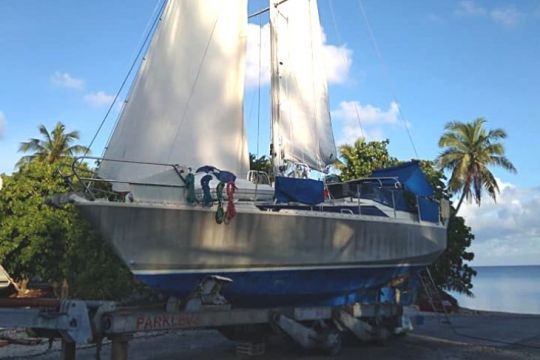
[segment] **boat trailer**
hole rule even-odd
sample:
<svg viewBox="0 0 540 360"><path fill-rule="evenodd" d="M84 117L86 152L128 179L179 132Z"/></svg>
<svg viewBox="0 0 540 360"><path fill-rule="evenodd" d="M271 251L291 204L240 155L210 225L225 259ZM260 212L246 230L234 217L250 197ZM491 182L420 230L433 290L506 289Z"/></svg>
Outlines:
<svg viewBox="0 0 540 360"><path fill-rule="evenodd" d="M204 279L187 299L169 298L167 302L158 306L131 307L108 301L37 299L0 299L0 328L31 328L39 337L62 338L62 360L76 359L76 344L96 344L98 353L104 339L111 339L111 360L128 360L128 344L134 334L176 330L216 329L237 343L237 354L256 355L264 353L265 339L271 332L284 335L303 348L319 350L331 354L337 354L341 349L343 335L348 332L363 341L386 339L393 334L398 335L412 330L411 322L403 314L403 307L398 302L366 304L356 303L352 305L247 309L233 308L221 294L221 289L230 279L213 275ZM253 332L253 328L269 330L264 333Z"/></svg>

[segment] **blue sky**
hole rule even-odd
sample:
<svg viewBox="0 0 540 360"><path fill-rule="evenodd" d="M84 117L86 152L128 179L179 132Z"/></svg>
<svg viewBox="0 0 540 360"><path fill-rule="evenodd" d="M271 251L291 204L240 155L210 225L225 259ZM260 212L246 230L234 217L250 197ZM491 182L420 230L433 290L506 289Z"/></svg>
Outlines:
<svg viewBox="0 0 540 360"><path fill-rule="evenodd" d="M520 173L514 175L494 169L503 189L498 204L487 203L482 208L467 206L462 210L477 237L473 249L477 254L476 264L540 264L540 163L536 147L540 133L540 0L500 1L427 1L370 0L356 1L320 0L319 4L329 71L330 101L336 139L339 143L348 142L360 134L372 139L390 138L390 152L402 160L417 157L409 140L404 123L408 124L419 158L433 159L438 153L437 141L446 122L454 120L468 121L482 115L488 120L487 127L501 127L507 131L506 151ZM5 0L0 2L0 172L10 173L21 154L17 152L20 142L36 136L39 123L51 129L58 120L81 132L81 143L89 143L122 81L141 43L147 27L162 0L105 1L31 0L21 1ZM268 153L269 123L267 71L268 47L267 16L262 16L262 29L254 17L249 28L247 86L245 107L251 151L256 153L258 35L262 31L263 79L259 155ZM119 108L115 108L92 149L94 155L100 155ZM265 0L250 0L250 13L267 5ZM382 58L375 51L369 28L372 32Z"/></svg>

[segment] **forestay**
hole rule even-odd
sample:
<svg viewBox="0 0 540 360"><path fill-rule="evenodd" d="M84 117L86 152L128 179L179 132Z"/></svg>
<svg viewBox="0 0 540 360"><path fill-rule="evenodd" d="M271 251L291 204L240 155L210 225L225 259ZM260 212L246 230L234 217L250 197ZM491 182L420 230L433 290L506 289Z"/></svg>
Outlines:
<svg viewBox="0 0 540 360"><path fill-rule="evenodd" d="M207 164L233 172L240 177L244 177L249 169L247 144L245 136L243 117L243 103L245 56L245 46L247 30L247 0L224 1L220 0L169 0L146 56L142 64L118 123L106 150L104 158L150 162L173 163L197 168ZM132 181L147 178L165 169L154 166L125 164L104 161L98 171L102 178Z"/></svg>
<svg viewBox="0 0 540 360"><path fill-rule="evenodd" d="M316 0L290 0L285 2L278 0L271 0L270 12L271 32L272 72L272 138L277 164L283 164L284 160L304 163L314 169L322 169L336 160L336 151L328 106L327 84L322 49L322 34Z"/></svg>

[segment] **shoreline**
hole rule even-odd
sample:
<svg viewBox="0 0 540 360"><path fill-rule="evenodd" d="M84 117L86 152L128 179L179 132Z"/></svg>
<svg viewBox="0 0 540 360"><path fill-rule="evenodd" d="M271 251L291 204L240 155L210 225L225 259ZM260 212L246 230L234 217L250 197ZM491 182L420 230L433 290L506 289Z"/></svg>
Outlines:
<svg viewBox="0 0 540 360"><path fill-rule="evenodd" d="M540 313L519 313L508 311L498 311L488 310L476 309L465 307L459 307L458 310L457 314L465 314L488 315L496 315L494 316L503 315L522 316L529 317L540 317Z"/></svg>

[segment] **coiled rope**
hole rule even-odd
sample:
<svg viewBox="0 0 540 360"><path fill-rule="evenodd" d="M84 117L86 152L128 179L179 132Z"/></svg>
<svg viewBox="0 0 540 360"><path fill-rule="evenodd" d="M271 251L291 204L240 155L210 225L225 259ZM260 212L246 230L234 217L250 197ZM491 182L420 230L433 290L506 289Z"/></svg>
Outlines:
<svg viewBox="0 0 540 360"><path fill-rule="evenodd" d="M193 174L192 173L188 173L184 179L185 187L186 201L191 205L195 205L197 201L196 199L195 192L195 178Z"/></svg>
<svg viewBox="0 0 540 360"><path fill-rule="evenodd" d="M203 176L200 181L203 193L202 201L199 201L203 207L212 207L214 202L212 196L210 186L210 181L215 177L220 180L216 188L217 210L215 214L215 220L217 224L229 224L231 219L235 217L236 213L234 202L234 196L236 189L235 182L236 176L232 173L225 171L220 171L212 167L207 166L198 169L197 172L206 171L207 175ZM186 201L190 204L193 205L198 202L195 193L195 176L191 172L184 178L180 175L185 184ZM227 207L225 211L223 204L224 202L223 193L226 186L227 202ZM207 173L211 172L214 176Z"/></svg>
<svg viewBox="0 0 540 360"><path fill-rule="evenodd" d="M212 179L213 177L210 175L204 175L200 181L202 187L203 193L202 207L211 207L213 204L213 200L210 192L210 188L209 183Z"/></svg>
<svg viewBox="0 0 540 360"><path fill-rule="evenodd" d="M218 206L215 216L216 223L219 224L223 223L225 216L225 212L223 208L223 192L225 185L225 183L220 181L216 188L216 194L217 198Z"/></svg>
<svg viewBox="0 0 540 360"><path fill-rule="evenodd" d="M227 207L224 220L225 224L229 224L230 220L236 215L236 211L234 203L234 195L236 188L234 181L230 181L227 183L227 187L226 189L228 201L227 203Z"/></svg>

